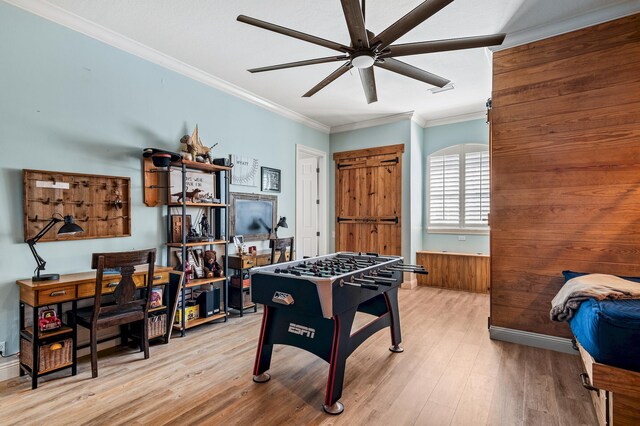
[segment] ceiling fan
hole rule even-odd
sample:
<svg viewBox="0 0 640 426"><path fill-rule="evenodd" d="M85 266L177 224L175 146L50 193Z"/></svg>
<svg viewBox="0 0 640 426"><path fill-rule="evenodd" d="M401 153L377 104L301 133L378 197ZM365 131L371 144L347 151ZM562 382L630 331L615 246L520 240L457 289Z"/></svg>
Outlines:
<svg viewBox="0 0 640 426"><path fill-rule="evenodd" d="M395 57L490 46L502 44L506 34L502 33L490 35L399 44L391 44L452 2L454 0L427 0L377 35L366 29L364 16L365 8L365 0L360 4L358 0L341 0L343 10L351 41L349 46L243 15L237 17L238 21L325 47L344 53L339 56L332 56L249 69L251 73L262 72L323 63L345 61L339 68L304 94L303 97L310 97L322 89L354 67L358 69L367 101L371 103L378 101L373 65L438 87L446 86L450 81L444 78L395 59Z"/></svg>

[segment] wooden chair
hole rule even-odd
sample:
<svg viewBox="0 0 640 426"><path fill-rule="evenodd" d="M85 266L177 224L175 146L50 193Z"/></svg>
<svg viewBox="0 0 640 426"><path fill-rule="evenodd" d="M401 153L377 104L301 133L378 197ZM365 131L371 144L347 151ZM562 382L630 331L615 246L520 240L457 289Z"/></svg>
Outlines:
<svg viewBox="0 0 640 426"><path fill-rule="evenodd" d="M95 301L92 307L78 309L75 318L76 323L90 330L91 362L93 379L98 376L97 363L97 331L108 327L121 326L136 322L141 322L142 332L140 342L140 350L144 352L144 358L149 359L148 319L149 301L153 282L156 248L147 250L107 253L93 253L92 258L92 269L97 269L95 296ZM145 287L138 292L132 275L137 265L147 265L148 270ZM103 286L104 270L108 268L119 268L121 278L118 283L113 283ZM110 290L115 287L113 294L103 294L103 290Z"/></svg>
<svg viewBox="0 0 640 426"><path fill-rule="evenodd" d="M286 262L286 253L288 247L289 249L289 260L293 260L294 246L294 237L288 237L286 238L282 238L270 239L271 259L271 264ZM279 251L279 256L276 262L276 251Z"/></svg>

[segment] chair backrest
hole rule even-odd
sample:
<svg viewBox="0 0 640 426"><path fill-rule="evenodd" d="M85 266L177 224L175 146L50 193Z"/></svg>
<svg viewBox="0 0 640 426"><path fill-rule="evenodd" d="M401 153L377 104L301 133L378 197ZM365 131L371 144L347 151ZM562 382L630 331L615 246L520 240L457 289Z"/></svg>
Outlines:
<svg viewBox="0 0 640 426"><path fill-rule="evenodd" d="M138 310L144 312L148 311L154 272L156 248L144 250L106 253L93 253L92 258L92 269L97 269L94 310L91 322L96 322L102 313L122 312ZM119 268L120 281L108 284L109 290L114 287L113 296L114 303L102 306L104 269ZM138 292L133 277L135 267L141 265L147 265L145 291Z"/></svg>
<svg viewBox="0 0 640 426"><path fill-rule="evenodd" d="M286 262L287 261L286 257L287 247L289 250L289 260L293 260L294 246L294 237L287 237L285 238L270 239L271 259L271 264ZM277 260L276 258L276 254L277 250L279 253Z"/></svg>

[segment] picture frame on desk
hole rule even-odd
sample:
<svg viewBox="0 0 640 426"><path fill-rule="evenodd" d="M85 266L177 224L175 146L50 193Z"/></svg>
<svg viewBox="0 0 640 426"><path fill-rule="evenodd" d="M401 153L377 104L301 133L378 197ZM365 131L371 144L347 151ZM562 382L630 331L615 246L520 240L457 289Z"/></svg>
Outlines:
<svg viewBox="0 0 640 426"><path fill-rule="evenodd" d="M261 190L268 192L274 192L281 193L281 171L282 170L263 166L261 169Z"/></svg>

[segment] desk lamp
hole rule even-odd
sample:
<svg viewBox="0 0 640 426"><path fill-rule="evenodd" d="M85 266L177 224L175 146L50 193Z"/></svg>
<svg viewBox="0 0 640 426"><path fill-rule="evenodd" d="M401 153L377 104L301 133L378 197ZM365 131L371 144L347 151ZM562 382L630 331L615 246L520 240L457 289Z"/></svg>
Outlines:
<svg viewBox="0 0 640 426"><path fill-rule="evenodd" d="M286 217L280 217L280 218L274 230L275 238L278 238L277 233L277 231L279 227L288 228L287 222L286 221Z"/></svg>
<svg viewBox="0 0 640 426"><path fill-rule="evenodd" d="M35 271L36 275L32 276L32 281L36 281L55 280L59 279L59 274L48 274L40 275L40 271L45 269L46 262L38 254L35 249L36 243L57 223L64 221L64 223L57 232L58 235L72 235L84 231L79 225L75 224L74 218L70 215L66 215L61 219L56 217L52 217L45 227L32 238L26 241L37 263L37 267Z"/></svg>

